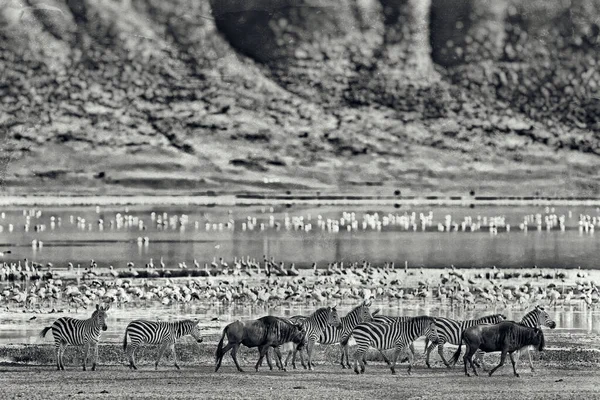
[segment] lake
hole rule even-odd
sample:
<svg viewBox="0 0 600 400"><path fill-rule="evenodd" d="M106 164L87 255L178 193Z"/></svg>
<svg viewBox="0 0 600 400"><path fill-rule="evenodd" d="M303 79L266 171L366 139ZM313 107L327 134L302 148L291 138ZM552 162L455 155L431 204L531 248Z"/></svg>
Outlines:
<svg viewBox="0 0 600 400"><path fill-rule="evenodd" d="M142 319L171 321L188 318L199 318L206 335L219 335L225 326L236 319L254 319L268 314L280 316L308 315L319 307L315 305L282 305L273 307L236 305L226 305L211 303L183 307L179 306L165 307L161 305L146 307L112 308L109 312L108 330L102 333L102 342L121 343L127 324L134 319ZM43 340L38 337L42 328L51 325L54 320L61 316L70 316L83 319L88 318L91 312L80 309L78 313L44 314L20 313L0 313L0 344L11 344L26 343L31 344L52 343L52 336L50 332ZM371 310L380 309L382 315L425 315L440 316L457 319L465 319L476 318L498 312L505 314L509 320L520 320L530 309L523 310L511 309L479 309L463 311L461 307L452 309L438 303L426 304L415 301L389 302L374 301ZM547 309L548 313L557 323L557 331L580 332L600 334L600 311L589 309L580 304ZM352 309L356 304L339 304L338 309L341 317ZM32 316L37 317L31 321Z"/></svg>
<svg viewBox="0 0 600 400"><path fill-rule="evenodd" d="M358 261L364 259L376 264L391 261L402 267L406 261L410 267L443 267L451 264L463 268L495 266L499 267L584 268L596 268L600 242L593 229L580 229L580 215L585 215L596 229L600 223L600 211L594 207L431 207L373 208L361 206L344 210L333 207L240 207L233 209L218 207L166 207L153 209L138 207L77 207L68 209L57 207L38 208L30 210L4 208L0 222L0 251L10 249L13 253L4 255L4 261L11 262L27 259L41 263L53 263L55 267L65 267L69 261L87 268L92 258L101 266L125 267L129 261L142 268L152 258L156 265L162 257L167 267L177 268L180 261L192 266L194 258L202 265L222 258L231 265L234 257L250 257L262 261L264 255L302 267L310 267L314 261L324 267L331 261ZM549 230L545 221L562 219L563 228L551 224ZM184 228L173 217L187 215ZM421 213L428 220L424 231L419 218ZM355 219L355 229L347 230L350 217ZM337 228L327 228L327 219L337 222ZM494 221L498 230L491 233L488 227ZM439 224L450 227L450 231L439 231ZM470 224L481 225L480 230L471 231ZM412 213L417 216L415 226L410 223ZM527 219L527 231L518 228ZM293 229L294 221L302 225L303 229ZM374 222L374 212L378 214L379 228ZM42 242L42 246L32 246L33 240ZM536 214L543 223L537 227ZM384 217L395 220L385 224ZM287 215L290 229L285 227ZM319 227L319 215L324 226ZM346 215L344 225L339 221Z"/></svg>

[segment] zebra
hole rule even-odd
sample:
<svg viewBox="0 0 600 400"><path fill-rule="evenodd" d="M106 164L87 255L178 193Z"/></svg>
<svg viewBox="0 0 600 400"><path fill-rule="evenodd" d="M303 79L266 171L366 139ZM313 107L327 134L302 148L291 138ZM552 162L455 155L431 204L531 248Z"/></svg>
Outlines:
<svg viewBox="0 0 600 400"><path fill-rule="evenodd" d="M541 329L542 326L546 326L553 330L556 326L556 322L552 320L548 314L543 307L537 305L534 309L528 313L521 319L520 323L525 326L532 328L537 328ZM531 346L527 346L526 348L519 351L519 359L522 352L527 352L528 358L529 358L530 368L533 373L535 371L532 360L530 350Z"/></svg>
<svg viewBox="0 0 600 400"><path fill-rule="evenodd" d="M102 332L107 330L106 320L107 318L107 312L110 308L110 304L101 306L97 304L96 309L89 319L84 320L67 317L62 317L58 319L50 326L44 328L39 335L42 339L51 328L55 343L56 353L57 370L65 370L63 360L65 350L68 345L72 345L76 346L85 345L83 361L83 369L85 372L90 346L94 346L94 359L91 370L95 371L98 359L98 343Z"/></svg>
<svg viewBox="0 0 600 400"><path fill-rule="evenodd" d="M349 360L347 343L344 347L341 342L346 342L346 338L349 338L354 328L361 323L373 321L373 316L370 311L369 308L372 304L370 300L366 300L358 306L353 309L345 316L340 319L341 326L338 328L329 325L322 333L320 339L321 344L329 345L339 343L341 351L341 356L340 363L343 369L350 369L351 367ZM346 360L346 364L344 364L344 357Z"/></svg>
<svg viewBox="0 0 600 400"><path fill-rule="evenodd" d="M448 318L436 317L436 324L438 341L431 340L431 345L429 345L430 338L425 338L426 360L426 364L428 368L431 368L429 361L431 352L437 344L439 355L447 368L451 368L450 364L446 360L443 353L443 348L445 343L449 343L453 345L460 345L462 332L469 327L476 325L489 323L490 324L495 324L507 319L503 314L496 314L474 319L460 321Z"/></svg>
<svg viewBox="0 0 600 400"><path fill-rule="evenodd" d="M304 341L307 353L308 369L313 370L312 357L312 352L315 342L319 341L322 333L329 325L337 328L341 327L341 321L336 309L336 306L332 307L324 307L317 310L311 315L300 322L306 332ZM295 359L296 352L300 350L302 346L296 346L293 352L293 359ZM303 361L302 364L304 366Z"/></svg>
<svg viewBox="0 0 600 400"><path fill-rule="evenodd" d="M159 345L158 356L155 363L155 370L157 370L161 358L165 350L170 347L173 354L174 362L174 366L179 370L175 349L175 341L179 338L190 334L199 344L203 341L198 323L198 320L188 320L173 322L156 322L144 320L136 320L132 321L127 325L123 341L123 348L129 361L129 369L137 370L134 357L136 351L139 346L145 343ZM128 336L130 340L128 344Z"/></svg>
<svg viewBox="0 0 600 400"><path fill-rule="evenodd" d="M372 313L373 318L371 322L379 323L388 324L399 322L405 322L413 318L408 316L396 316L396 317L380 315L376 315L378 311L377 309L376 311ZM346 355L346 359L349 359L348 351L349 345L347 339L342 346L344 351ZM385 362L389 365L392 364L383 351L378 349ZM414 348L414 344L412 341L409 345L409 349L414 357L415 352ZM366 353L365 353L362 360L364 365L367 365L366 357ZM408 360L408 357L407 357L400 361L404 362Z"/></svg>
<svg viewBox="0 0 600 400"><path fill-rule="evenodd" d="M357 348L355 352L354 370L357 374L365 372L365 366L363 361L364 355L370 346L381 350L394 348L395 350L390 367L392 374L395 374L395 365L399 356L402 351L406 351L410 343L419 337L425 335L435 338L437 337L436 324L436 319L429 316L418 316L403 322L395 322L390 324L378 323L373 322L360 324L354 329L352 333L357 344ZM408 351L409 363L408 372L410 375L414 359L412 353ZM360 373L358 367L359 362L361 365Z"/></svg>

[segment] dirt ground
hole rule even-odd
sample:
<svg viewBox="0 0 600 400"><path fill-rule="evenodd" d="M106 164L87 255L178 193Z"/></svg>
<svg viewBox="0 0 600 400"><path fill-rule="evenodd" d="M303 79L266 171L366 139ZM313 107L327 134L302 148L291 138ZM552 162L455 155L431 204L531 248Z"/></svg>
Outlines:
<svg viewBox="0 0 600 400"><path fill-rule="evenodd" d="M213 367L205 366L198 367L186 366L179 371L164 367L155 372L150 365L133 372L121 366L103 366L94 372L85 372L72 366L61 372L55 371L53 366L0 366L0 380L4 399L21 398L35 399L48 398L150 398L263 399L267 398L286 399L320 398L341 399L384 399L395 398L426 399L445 398L478 399L485 398L489 400L506 398L523 399L583 399L600 398L600 370L595 368L575 369L550 368L542 366L533 374L526 368L520 368L521 378L514 378L509 364L500 370L492 377L485 376L466 378L460 367L450 370L443 368L425 369L419 366L408 377L404 364L394 377L383 364L369 365L365 374L361 376L332 365L317 365L315 372L300 371L278 372L263 369L257 373L248 364L244 373L234 372L233 365L224 365L221 371L214 373Z"/></svg>

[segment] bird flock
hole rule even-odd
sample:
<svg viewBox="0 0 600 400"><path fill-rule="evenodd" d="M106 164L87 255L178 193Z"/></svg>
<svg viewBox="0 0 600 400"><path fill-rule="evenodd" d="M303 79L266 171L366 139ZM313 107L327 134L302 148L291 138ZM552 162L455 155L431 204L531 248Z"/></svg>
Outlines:
<svg viewBox="0 0 600 400"><path fill-rule="evenodd" d="M378 266L365 260L353 262L333 262L321 267L314 263L313 268L297 270L294 266L265 256L261 263L248 259L235 258L230 265L222 259L213 261L211 268L198 265L191 270L204 271L209 275L172 277L180 269L171 271L158 266L151 267L152 260L139 273L131 265L128 270L118 271L113 268L100 268L93 259L83 274L68 276L68 271L53 269L25 261L22 270L2 267L0 303L8 309L26 309L36 312L43 309L70 308L84 308L98 301L124 306L161 304L165 306L192 304L196 302L211 302L227 304L269 305L294 304L317 304L333 301L344 302L364 298L366 292L375 299L390 302L417 301L446 304L467 309L478 307L513 307L522 309L538 303L554 306L581 304L594 308L600 300L599 290L587 271L579 270L569 271L528 269L524 270L503 270L495 267L477 270L461 269L451 266L441 269L409 268L407 264L400 268L390 261ZM163 272L163 278L147 274L147 270Z"/></svg>
<svg viewBox="0 0 600 400"><path fill-rule="evenodd" d="M250 215L235 218L233 210L229 209L225 215L204 213L193 221L187 213L148 212L131 212L127 207L123 212L109 213L96 206L96 216L91 217L89 212L82 215L68 215L65 222L60 215L45 216L49 213L39 209L30 209L22 210L22 220L9 222L5 211L0 214L0 233L13 234L21 232L57 232L66 228L81 231L127 231L136 230L140 232L172 230L187 231L198 231L203 230L207 232L240 230L247 231L285 230L290 231L326 231L332 233L347 231L387 230L424 231L434 230L445 232L489 230L492 234L513 229L506 215L470 215L454 216L446 213L438 223L433 210L425 212L390 212L386 213L370 212L359 213L347 211L340 212L338 217L310 213L295 215L288 213L276 213L274 208L263 207L257 215ZM520 231L537 230L566 230L576 226L580 232L593 233L600 225L600 214L579 214L577 222L571 225L567 222L573 218L572 210L560 215L554 207L546 207L544 212L523 215L515 225ZM142 246L150 243L151 239L148 235L142 233L135 241ZM43 241L34 238L31 242L32 247L43 247Z"/></svg>

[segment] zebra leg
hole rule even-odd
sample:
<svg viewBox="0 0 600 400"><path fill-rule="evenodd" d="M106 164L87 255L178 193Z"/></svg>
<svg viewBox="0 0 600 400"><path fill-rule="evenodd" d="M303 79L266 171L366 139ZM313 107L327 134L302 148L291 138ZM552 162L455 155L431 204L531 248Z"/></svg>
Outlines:
<svg viewBox="0 0 600 400"><path fill-rule="evenodd" d="M390 361L385 354L383 350L379 349L378 349L383 359L389 367L390 365L391 367L391 363ZM403 361L405 361L404 359ZM365 356L366 358L366 355Z"/></svg>
<svg viewBox="0 0 600 400"><path fill-rule="evenodd" d="M68 343L67 342L63 342L61 343L60 356L60 366L61 370L65 370L64 363L64 353L68 345Z"/></svg>
<svg viewBox="0 0 600 400"><path fill-rule="evenodd" d="M269 348L268 347L265 354L266 356L266 360L270 370L273 370L273 367L271 359L270 354ZM262 361L261 364L262 366Z"/></svg>
<svg viewBox="0 0 600 400"><path fill-rule="evenodd" d="M239 365L237 358L237 351L239 346L238 344L234 344L232 347L231 354L233 360L239 372L243 372L243 371Z"/></svg>
<svg viewBox="0 0 600 400"><path fill-rule="evenodd" d="M431 343L426 349L426 366L429 368L431 368L429 361L430 357L430 354L432 350L435 345L432 341Z"/></svg>
<svg viewBox="0 0 600 400"><path fill-rule="evenodd" d="M155 370L159 369L158 368L159 363L162 357L164 352L169 345L168 341L163 343L161 343L159 349L157 359L155 363Z"/></svg>
<svg viewBox="0 0 600 400"><path fill-rule="evenodd" d="M177 358L175 350L175 344L173 341L170 345L174 360L174 365L178 371L180 368L177 361Z"/></svg>
<svg viewBox="0 0 600 400"><path fill-rule="evenodd" d="M285 362L285 365L287 368L288 362L293 353L293 351L288 351ZM292 364L293 369L296 369L295 360L294 361L293 359Z"/></svg>
<svg viewBox="0 0 600 400"><path fill-rule="evenodd" d="M529 360L530 368L532 373L535 372L535 371L532 360L531 352L529 346L527 346L525 350L527 353Z"/></svg>
<svg viewBox="0 0 600 400"><path fill-rule="evenodd" d="M134 370L138 370L135 364L135 357L134 359L136 348L137 350L137 345L135 344L129 344L128 348L127 349L127 354L129 362L129 368Z"/></svg>
<svg viewBox="0 0 600 400"><path fill-rule="evenodd" d="M415 350L414 349L414 342L412 342L409 344L409 348L412 353L414 359ZM407 356L400 361L401 363L405 362L409 360L409 357ZM389 366L389 361L388 364Z"/></svg>
<svg viewBox="0 0 600 400"><path fill-rule="evenodd" d="M475 354L475 358L474 363L479 369L479 367L483 369L485 371L487 371L484 361L484 352L480 350L476 350L478 351Z"/></svg>
<svg viewBox="0 0 600 400"><path fill-rule="evenodd" d="M407 353L408 354L409 362L409 366L407 371L409 375L410 375L414 362L414 353L409 350Z"/></svg>
<svg viewBox="0 0 600 400"><path fill-rule="evenodd" d="M510 354L509 352L510 359L513 367L513 371L515 376L518 377L520 376L517 372L516 368L516 364L515 360L513 356L513 352L511 352Z"/></svg>
<svg viewBox="0 0 600 400"><path fill-rule="evenodd" d="M447 360L445 359L443 349L445 343L444 342L440 342L438 345L438 353L440 357L444 363L447 368L451 368L451 367Z"/></svg>
<svg viewBox="0 0 600 400"><path fill-rule="evenodd" d="M348 360L348 358L346 354L346 346L345 346L340 343L341 355L340 363L343 369L350 368L350 364ZM346 359L346 364L344 363L344 359Z"/></svg>
<svg viewBox="0 0 600 400"><path fill-rule="evenodd" d="M344 345L344 349L346 360L346 366L349 370L351 367L351 365L349 359L349 346L347 343L345 347Z"/></svg>
<svg viewBox="0 0 600 400"><path fill-rule="evenodd" d="M312 352L314 344L315 343L311 340L309 340L306 346L307 348L307 358L308 368L309 370L313 370L312 359Z"/></svg>
<svg viewBox="0 0 600 400"><path fill-rule="evenodd" d="M354 372L357 374L366 372L365 371L365 361L364 363L365 353L366 349L357 348L354 355ZM360 362L361 368L359 372L358 365Z"/></svg>
<svg viewBox="0 0 600 400"><path fill-rule="evenodd" d="M56 356L56 360L57 370L61 370L60 361L60 357L62 344L60 341L56 341L55 344Z"/></svg>
<svg viewBox="0 0 600 400"><path fill-rule="evenodd" d="M95 371L96 369L98 358L98 342L97 340L94 344L94 360L92 366L92 371Z"/></svg>
<svg viewBox="0 0 600 400"><path fill-rule="evenodd" d="M491 377L494 372L505 364L506 354L507 354L506 350L503 350L501 354L501 358L500 363L489 372L489 376Z"/></svg>
<svg viewBox="0 0 600 400"><path fill-rule="evenodd" d="M400 354L402 349L400 347L396 347L392 358L392 362L390 366L391 372L393 374L395 374L395 366L397 362L397 360Z"/></svg>
<svg viewBox="0 0 600 400"><path fill-rule="evenodd" d="M83 371L86 371L86 365L89 352L90 345L90 341L87 341L84 346L83 361Z"/></svg>
<svg viewBox="0 0 600 400"><path fill-rule="evenodd" d="M292 361L295 366L295 362L296 354L298 353L302 367L305 369L307 369L307 367L305 363L303 354L302 350L304 349L300 348L300 349L297 348L294 350L293 359ZM308 351L306 346L309 344L305 345L306 350L307 353Z"/></svg>
<svg viewBox="0 0 600 400"><path fill-rule="evenodd" d="M281 352L279 346L278 346L274 348L274 351L277 357L278 364L278 368L281 370L286 371L286 369L283 364Z"/></svg>

